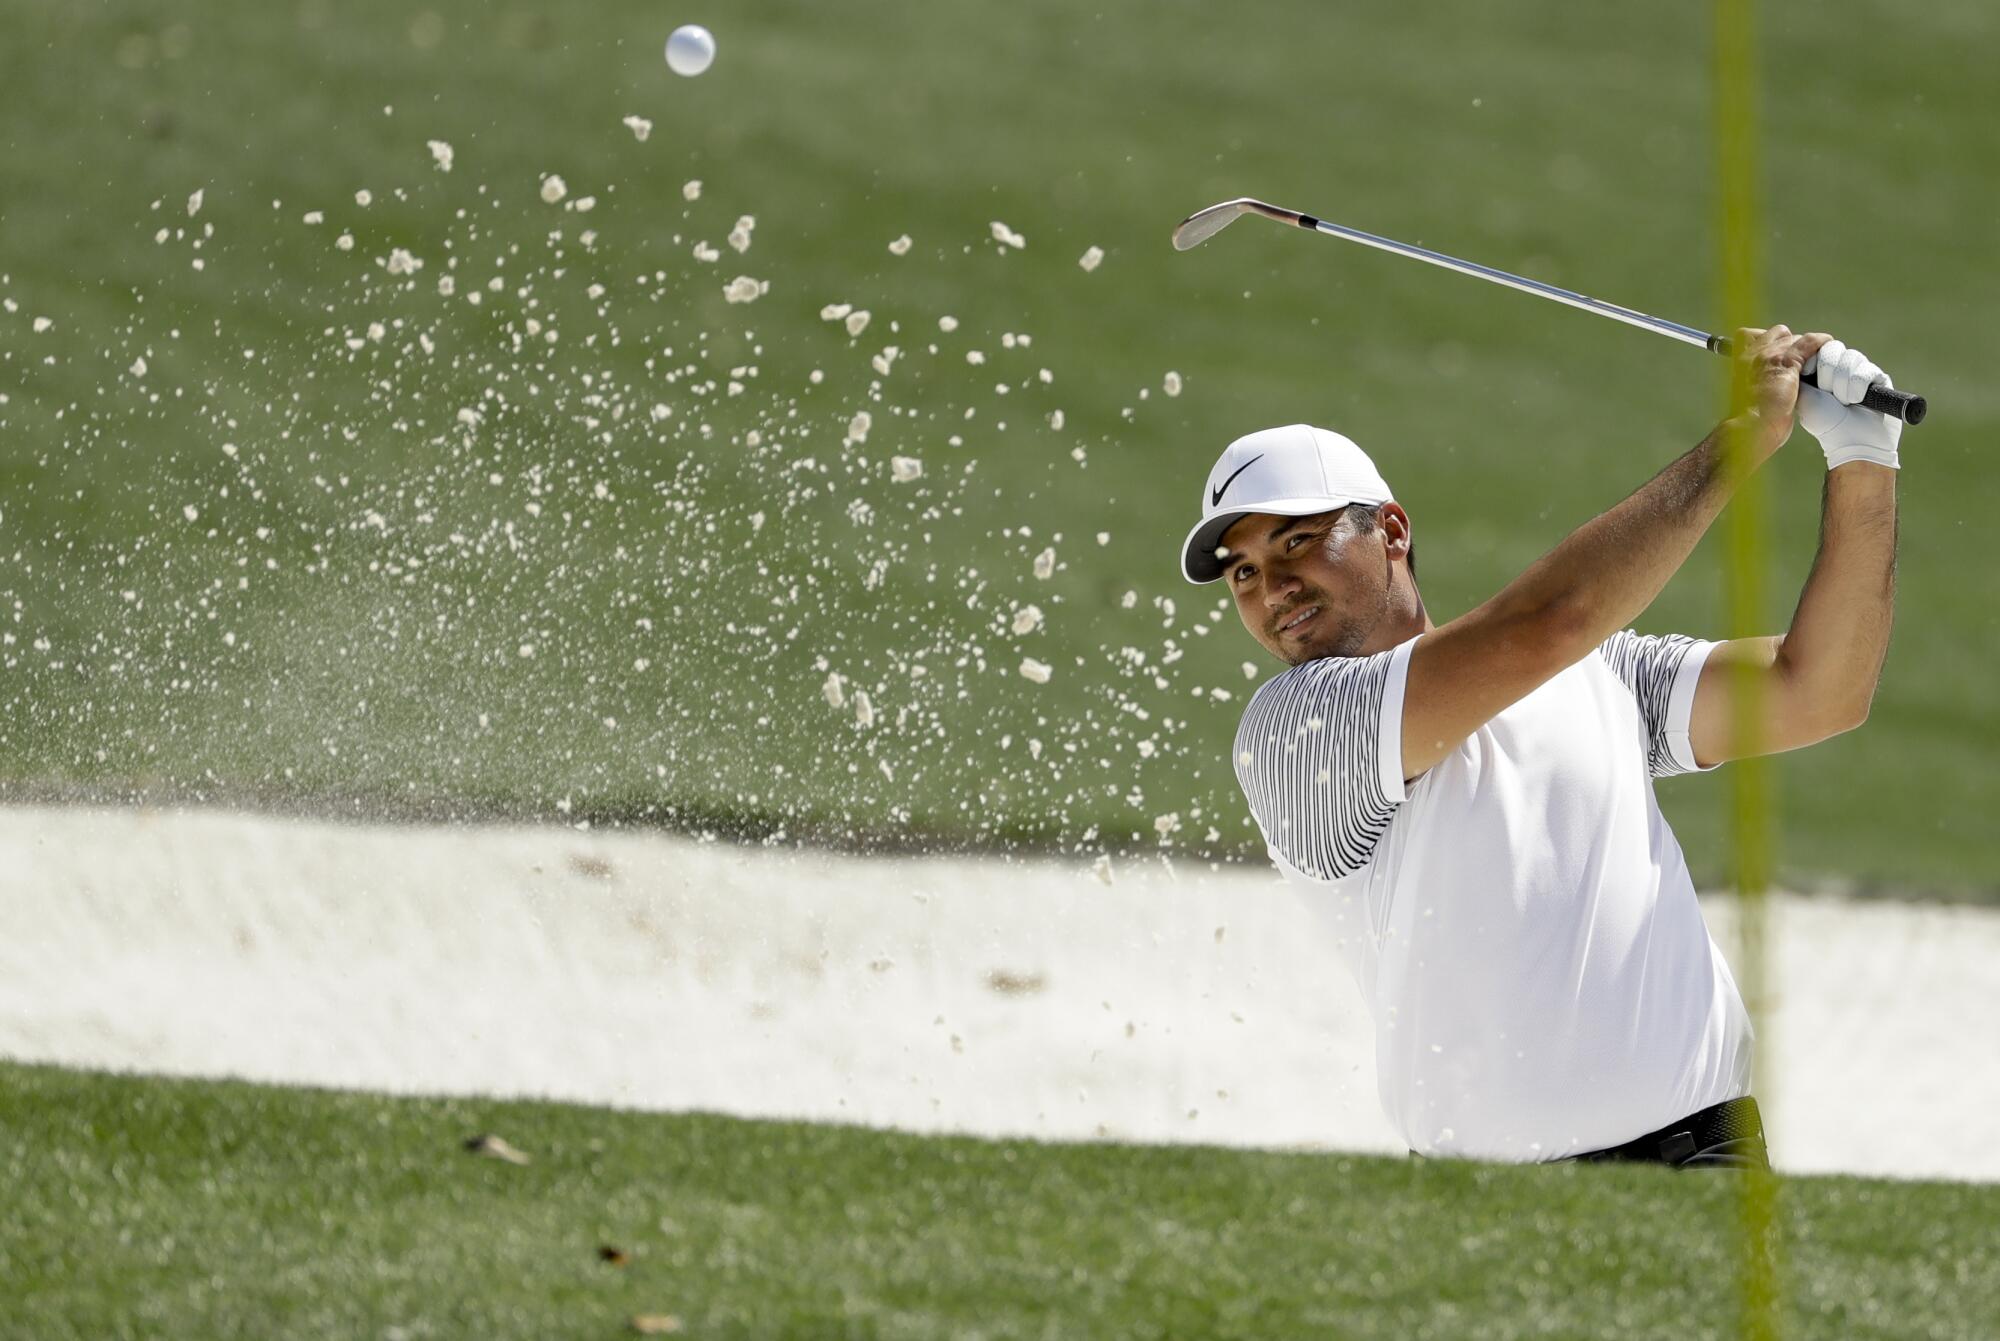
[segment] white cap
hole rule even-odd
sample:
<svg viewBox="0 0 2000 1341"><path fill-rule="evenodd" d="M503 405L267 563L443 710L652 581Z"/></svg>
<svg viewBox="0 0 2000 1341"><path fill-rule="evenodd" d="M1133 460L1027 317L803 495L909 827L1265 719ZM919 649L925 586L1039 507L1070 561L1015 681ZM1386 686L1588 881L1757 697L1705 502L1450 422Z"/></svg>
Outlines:
<svg viewBox="0 0 2000 1341"><path fill-rule="evenodd" d="M1203 516L1185 540L1182 562L1184 576L1193 583L1213 582L1222 576L1225 564L1214 553L1224 533L1240 518L1257 512L1285 516L1308 516L1356 504L1377 505L1392 500L1391 492L1367 454L1343 434L1303 424L1261 430L1235 440L1223 451L1209 475L1202 494Z"/></svg>

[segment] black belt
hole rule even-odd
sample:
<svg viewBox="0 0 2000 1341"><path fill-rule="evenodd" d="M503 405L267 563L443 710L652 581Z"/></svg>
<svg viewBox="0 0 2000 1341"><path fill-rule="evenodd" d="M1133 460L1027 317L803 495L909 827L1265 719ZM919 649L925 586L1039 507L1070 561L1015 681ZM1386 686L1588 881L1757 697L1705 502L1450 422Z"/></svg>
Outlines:
<svg viewBox="0 0 2000 1341"><path fill-rule="evenodd" d="M1770 1168L1759 1110L1754 1098L1744 1097L1714 1105L1617 1147L1577 1155L1571 1158L1584 1162L1634 1162L1659 1163L1677 1167Z"/></svg>

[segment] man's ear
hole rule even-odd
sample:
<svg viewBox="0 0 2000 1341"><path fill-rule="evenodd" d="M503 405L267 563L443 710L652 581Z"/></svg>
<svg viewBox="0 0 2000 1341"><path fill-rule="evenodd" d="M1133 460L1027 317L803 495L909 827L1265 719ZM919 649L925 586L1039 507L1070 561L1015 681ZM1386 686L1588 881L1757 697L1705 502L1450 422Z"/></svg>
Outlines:
<svg viewBox="0 0 2000 1341"><path fill-rule="evenodd" d="M1378 524L1384 532L1385 549L1390 559L1407 558L1413 538L1411 523L1407 513L1397 504L1392 502L1381 505L1378 511Z"/></svg>

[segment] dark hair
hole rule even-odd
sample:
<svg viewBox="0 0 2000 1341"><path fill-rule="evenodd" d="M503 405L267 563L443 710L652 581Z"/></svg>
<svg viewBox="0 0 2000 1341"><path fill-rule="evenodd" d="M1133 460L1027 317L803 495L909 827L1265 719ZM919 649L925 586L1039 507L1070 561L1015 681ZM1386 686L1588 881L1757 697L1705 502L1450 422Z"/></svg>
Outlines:
<svg viewBox="0 0 2000 1341"><path fill-rule="evenodd" d="M1353 503L1343 509L1342 515L1352 520L1356 533L1364 535L1372 533L1378 524L1379 505L1368 505ZM1414 543L1412 539L1406 555L1406 563L1413 580L1416 575L1415 566Z"/></svg>

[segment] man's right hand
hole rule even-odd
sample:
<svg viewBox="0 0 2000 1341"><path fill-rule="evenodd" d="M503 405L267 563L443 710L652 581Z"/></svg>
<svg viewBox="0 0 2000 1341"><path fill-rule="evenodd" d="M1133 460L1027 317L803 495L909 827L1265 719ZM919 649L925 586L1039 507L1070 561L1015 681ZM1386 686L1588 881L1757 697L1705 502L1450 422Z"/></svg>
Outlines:
<svg viewBox="0 0 2000 1341"><path fill-rule="evenodd" d="M1731 418L1752 428L1759 464L1783 445L1792 432L1799 395L1801 371L1830 337L1824 333L1795 334L1783 324L1766 329L1740 328L1733 339L1734 369L1732 381Z"/></svg>

